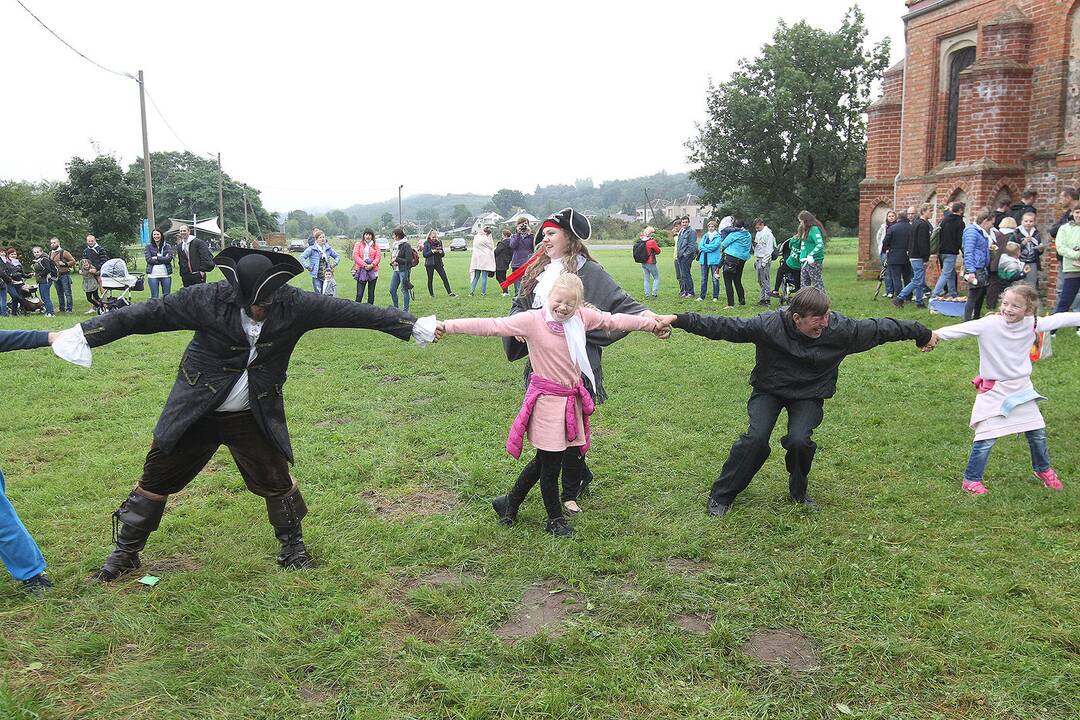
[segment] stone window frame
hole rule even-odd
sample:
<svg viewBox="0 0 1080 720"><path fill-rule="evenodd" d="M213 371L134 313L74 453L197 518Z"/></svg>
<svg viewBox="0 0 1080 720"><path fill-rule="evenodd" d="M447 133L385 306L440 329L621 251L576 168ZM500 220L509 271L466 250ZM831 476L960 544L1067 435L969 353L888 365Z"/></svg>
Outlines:
<svg viewBox="0 0 1080 720"><path fill-rule="evenodd" d="M949 121L949 83L951 76L950 68L954 54L969 48L974 48L977 62L979 55L978 41L980 30L977 25L938 39L937 78L938 91L935 101L934 117L941 123L932 134L933 150L932 155L936 162L955 162L955 160L943 160L948 143Z"/></svg>

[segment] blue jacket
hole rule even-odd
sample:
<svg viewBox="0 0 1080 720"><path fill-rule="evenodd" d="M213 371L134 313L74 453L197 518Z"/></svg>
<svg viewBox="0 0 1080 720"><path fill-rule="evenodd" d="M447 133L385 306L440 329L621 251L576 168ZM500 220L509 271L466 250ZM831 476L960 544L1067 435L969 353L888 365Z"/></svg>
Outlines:
<svg viewBox="0 0 1080 720"><path fill-rule="evenodd" d="M4 352L16 350L44 347L49 345L47 331L11 330L0 330L0 352Z"/></svg>
<svg viewBox="0 0 1080 720"><path fill-rule="evenodd" d="M962 247L964 268L966 273L973 273L979 270L988 268L990 263L989 240L978 225L970 224L965 228L962 238Z"/></svg>
<svg viewBox="0 0 1080 720"><path fill-rule="evenodd" d="M744 229L736 229L725 237L722 242L722 248L725 255L729 255L741 260L746 260L750 257L751 251L752 238L749 232Z"/></svg>
<svg viewBox="0 0 1080 720"><path fill-rule="evenodd" d="M696 232L689 226L687 228L680 230L676 244L676 256L682 259L691 258L696 254L697 244Z"/></svg>
<svg viewBox="0 0 1080 720"><path fill-rule="evenodd" d="M163 241L160 249L156 250L151 242L144 247L144 254L148 274L152 266L156 264L160 264L164 265L168 275L172 274L171 265L174 255L173 247L167 242Z"/></svg>
<svg viewBox="0 0 1080 720"><path fill-rule="evenodd" d="M313 244L306 249L300 257L300 261L304 268L307 269L311 277L319 277L319 260L320 253L318 244ZM328 243L324 246L330 267L336 266L341 258Z"/></svg>
<svg viewBox="0 0 1080 720"><path fill-rule="evenodd" d="M720 265L722 259L721 244L722 241L720 233L714 231L708 232L698 241L698 248L700 252L699 261L700 265L710 265L715 266Z"/></svg>

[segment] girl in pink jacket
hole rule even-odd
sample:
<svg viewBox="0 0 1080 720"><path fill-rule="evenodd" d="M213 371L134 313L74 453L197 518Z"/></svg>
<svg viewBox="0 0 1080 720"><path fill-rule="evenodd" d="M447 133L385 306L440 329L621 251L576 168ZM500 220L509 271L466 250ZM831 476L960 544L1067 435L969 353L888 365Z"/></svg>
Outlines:
<svg viewBox="0 0 1080 720"><path fill-rule="evenodd" d="M564 519L559 497L558 480L560 472L580 472L581 458L590 446L590 417L595 405L581 378L583 372L590 377L592 371L586 354L585 333L594 329L655 332L657 323L652 317L605 313L584 305L584 289L577 275L565 272L554 281L546 307L502 318L479 318L448 320L438 326L440 331L450 334L525 338L533 370L522 406L512 425L506 444L507 451L516 458L520 457L525 436L537 451L533 462L539 466L539 481L548 518L545 530L557 536L570 536L574 532ZM526 467L508 494L492 499L492 505L502 524L513 525L520 505L536 480L537 474Z"/></svg>

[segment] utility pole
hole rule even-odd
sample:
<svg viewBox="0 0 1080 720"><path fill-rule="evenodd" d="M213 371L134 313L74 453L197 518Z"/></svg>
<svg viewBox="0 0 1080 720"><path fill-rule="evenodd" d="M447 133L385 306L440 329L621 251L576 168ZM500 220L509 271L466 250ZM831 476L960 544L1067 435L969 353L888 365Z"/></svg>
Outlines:
<svg viewBox="0 0 1080 720"><path fill-rule="evenodd" d="M651 205L647 192L647 188L643 188L644 192L645 201L644 212L644 220L643 224L647 226L648 224L648 216Z"/></svg>
<svg viewBox="0 0 1080 720"><path fill-rule="evenodd" d="M152 178L148 145L143 71L139 69L137 80L139 87L139 93L141 117L145 193L146 199L146 212L151 234L156 225L152 185Z"/></svg>
<svg viewBox="0 0 1080 720"><path fill-rule="evenodd" d="M402 214L402 206L401 193L403 188L403 184L399 185L398 192L398 203L399 207L398 218L398 226L403 229Z"/></svg>
<svg viewBox="0 0 1080 720"><path fill-rule="evenodd" d="M218 220L221 233L221 249L225 249L225 225L224 216L223 193L223 177L220 151L217 155L218 164L219 188L219 213Z"/></svg>
<svg viewBox="0 0 1080 720"><path fill-rule="evenodd" d="M246 187L246 182L243 186L244 217L244 221L245 233L249 234L248 217L248 209Z"/></svg>

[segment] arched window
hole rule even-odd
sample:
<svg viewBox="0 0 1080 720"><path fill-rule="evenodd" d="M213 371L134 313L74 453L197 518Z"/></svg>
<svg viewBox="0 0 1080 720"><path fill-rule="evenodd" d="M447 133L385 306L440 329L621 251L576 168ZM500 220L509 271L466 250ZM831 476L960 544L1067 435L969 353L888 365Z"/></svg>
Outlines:
<svg viewBox="0 0 1080 720"><path fill-rule="evenodd" d="M878 241L878 235L880 227L885 223L886 217L890 209L885 203L879 203L872 212L870 224L870 242L872 250L872 258L876 260L880 254L880 244Z"/></svg>
<svg viewBox="0 0 1080 720"><path fill-rule="evenodd" d="M975 62L975 47L964 47L948 55L948 99L945 128L945 139L944 150L942 160L947 161L955 160L956 154L958 117L960 98L960 73Z"/></svg>

